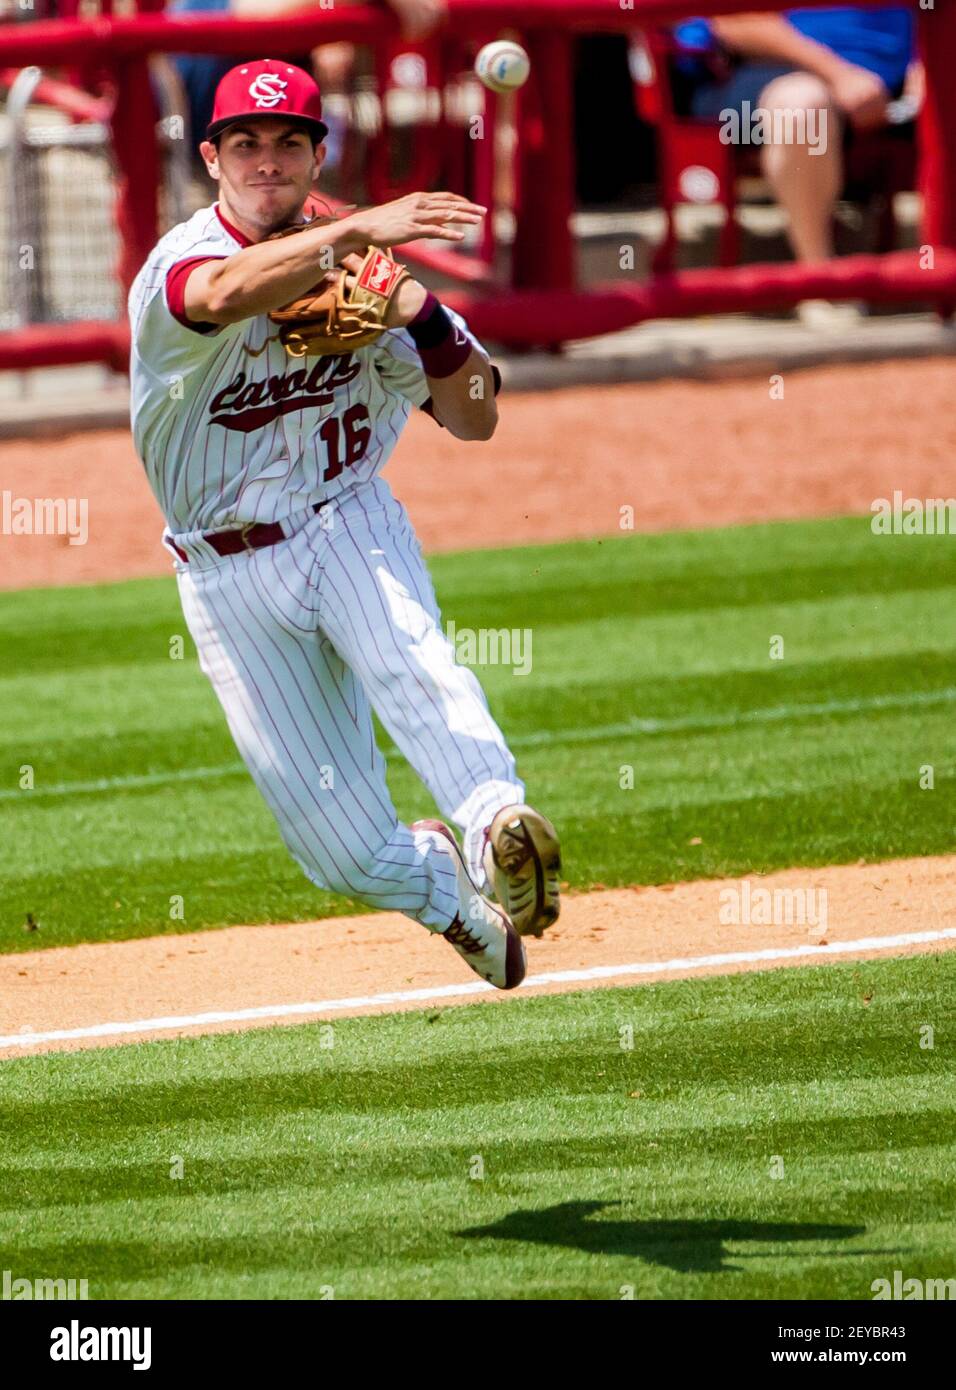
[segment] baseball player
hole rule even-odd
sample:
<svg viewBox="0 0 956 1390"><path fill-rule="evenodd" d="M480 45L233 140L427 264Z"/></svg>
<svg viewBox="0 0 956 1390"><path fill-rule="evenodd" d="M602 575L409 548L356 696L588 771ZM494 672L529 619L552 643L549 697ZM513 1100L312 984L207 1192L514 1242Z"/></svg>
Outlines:
<svg viewBox="0 0 956 1390"><path fill-rule="evenodd" d="M560 855L554 826L526 803L514 761L473 673L458 665L443 632L433 588L407 514L380 476L414 405L462 440L487 440L495 429L497 372L465 323L379 249L425 237L458 242L486 210L451 192L417 193L336 219L308 219L304 212L324 157L320 92L309 75L285 62L266 60L237 65L220 82L201 153L220 199L161 237L129 292L133 439L167 523L162 539L172 555L186 621L238 748L294 857L313 883L383 909L400 910L449 942L478 975L502 990L520 985L527 967L522 936L539 934L558 916ZM281 323L283 306L322 294L333 284L387 306L370 344L328 355L301 355ZM400 824L387 789L384 762L373 735L372 708L464 841L437 819Z"/></svg>

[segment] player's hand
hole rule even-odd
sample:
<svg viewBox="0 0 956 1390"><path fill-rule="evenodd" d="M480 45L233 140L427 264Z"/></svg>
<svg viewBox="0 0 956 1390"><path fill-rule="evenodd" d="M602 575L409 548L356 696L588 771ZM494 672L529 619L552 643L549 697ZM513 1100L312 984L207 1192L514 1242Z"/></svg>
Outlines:
<svg viewBox="0 0 956 1390"><path fill-rule="evenodd" d="M862 131L874 129L886 124L887 116L888 90L880 78L869 71L850 63L841 66L830 85L835 103L856 129Z"/></svg>
<svg viewBox="0 0 956 1390"><path fill-rule="evenodd" d="M338 231L354 233L358 246L373 244L381 247L399 245L409 241L429 237L458 242L464 238L464 225L479 225L488 209L483 206L472 203L461 195L446 191L433 193L415 192L388 203L359 210L338 223Z"/></svg>
<svg viewBox="0 0 956 1390"><path fill-rule="evenodd" d="M388 327L403 327L412 321L424 304L427 291L421 283L411 277L406 277L401 283L389 303L386 315L385 322ZM343 258L341 263L349 273L346 282L348 288L352 288L355 277L361 269L365 257L356 253L350 253Z"/></svg>

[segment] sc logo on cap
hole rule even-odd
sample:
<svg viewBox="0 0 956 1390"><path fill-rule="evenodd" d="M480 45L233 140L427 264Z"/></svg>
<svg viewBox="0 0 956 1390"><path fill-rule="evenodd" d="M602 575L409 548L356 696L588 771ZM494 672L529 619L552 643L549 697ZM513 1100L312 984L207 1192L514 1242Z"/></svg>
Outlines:
<svg viewBox="0 0 956 1390"><path fill-rule="evenodd" d="M258 107L274 107L282 100L286 100L285 89L288 84L276 74L266 73L261 73L254 80L248 90L250 96Z"/></svg>

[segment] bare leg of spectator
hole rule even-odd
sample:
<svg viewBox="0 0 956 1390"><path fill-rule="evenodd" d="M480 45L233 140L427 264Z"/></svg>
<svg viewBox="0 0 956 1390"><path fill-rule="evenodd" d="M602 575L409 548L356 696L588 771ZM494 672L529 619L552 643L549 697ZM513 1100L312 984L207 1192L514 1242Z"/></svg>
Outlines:
<svg viewBox="0 0 956 1390"><path fill-rule="evenodd" d="M771 113L771 128L775 138L763 147L763 169L778 201L788 214L790 242L798 262L817 262L831 259L834 253L833 236L833 209L843 185L842 128L841 116L831 103L826 84L808 73L794 73L775 79L761 93L759 106ZM807 327L834 330L850 327L862 317L860 307L850 303L833 304L823 300L806 300L797 306L798 316Z"/></svg>
<svg viewBox="0 0 956 1390"><path fill-rule="evenodd" d="M842 187L843 169L840 115L831 106L826 86L820 79L806 73L792 73L774 80L761 93L760 106L772 114L777 113L772 126L773 131L795 134L814 128L827 136L813 151L806 141L769 143L763 146L763 169L778 201L789 215L789 236L797 259L806 262L831 259L833 252L832 219L834 205ZM816 127L808 126L809 119L819 122Z"/></svg>

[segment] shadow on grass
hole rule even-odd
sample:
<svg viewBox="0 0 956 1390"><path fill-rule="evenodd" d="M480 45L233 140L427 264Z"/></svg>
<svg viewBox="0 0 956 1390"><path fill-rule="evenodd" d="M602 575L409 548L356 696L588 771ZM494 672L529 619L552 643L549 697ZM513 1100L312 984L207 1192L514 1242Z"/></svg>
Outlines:
<svg viewBox="0 0 956 1390"><path fill-rule="evenodd" d="M596 1213L619 1204L613 1202L583 1201L564 1203L541 1210L513 1212L494 1224L462 1230L457 1233L462 1238L510 1240L565 1247L599 1255L621 1255L682 1273L711 1273L736 1268L726 1262L725 1242L841 1241L864 1234L864 1226L730 1220L589 1220Z"/></svg>

